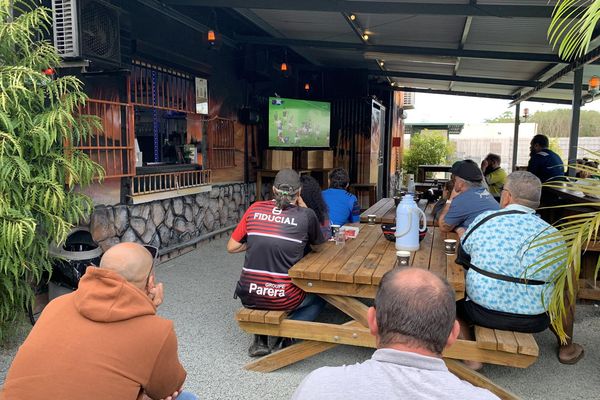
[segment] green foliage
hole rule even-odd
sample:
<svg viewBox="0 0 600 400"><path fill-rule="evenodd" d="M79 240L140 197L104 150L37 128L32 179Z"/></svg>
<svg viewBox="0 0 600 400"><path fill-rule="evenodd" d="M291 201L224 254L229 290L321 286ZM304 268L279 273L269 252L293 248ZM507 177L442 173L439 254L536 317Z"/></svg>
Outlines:
<svg viewBox="0 0 600 400"><path fill-rule="evenodd" d="M92 130L101 128L99 121L92 117L78 114L78 110L86 101L81 82L73 76L49 77L41 73L45 69L58 66L60 59L54 47L46 41L38 39L47 34L51 23L50 10L26 0L0 0L0 341L5 334L7 326L22 312L26 303L32 301L31 285L39 282L43 272L51 270L51 260L48 254L48 247L51 242L62 243L73 225L91 213L92 205L90 198L75 191L75 185L89 185L95 176L103 178L102 168L80 151L73 149L70 145L91 134Z"/></svg>
<svg viewBox="0 0 600 400"><path fill-rule="evenodd" d="M510 123L510 122L514 123L515 118L513 112L511 111L506 111L497 117L489 119L487 119L483 122L490 123Z"/></svg>
<svg viewBox="0 0 600 400"><path fill-rule="evenodd" d="M568 137L571 129L571 109L556 109L548 111L538 111L533 114L524 122L531 123L538 123L537 131L549 137ZM580 137L600 137L600 112L591 110L582 110L580 116ZM495 118L485 120L486 123L514 123L514 116L511 111L507 111Z"/></svg>
<svg viewBox="0 0 600 400"><path fill-rule="evenodd" d="M430 132L425 130L420 133L411 136L410 147L406 152L404 156L404 163L403 168L407 173L416 174L419 165L431 165L446 164L449 160L450 155L454 153L454 144L448 141L445 133L435 132Z"/></svg>
<svg viewBox="0 0 600 400"><path fill-rule="evenodd" d="M600 18L600 0L559 0L554 9L551 22L548 31L548 39L555 49L558 45L558 53L560 57L566 60L570 60L581 57L587 52L596 26Z"/></svg>
<svg viewBox="0 0 600 400"><path fill-rule="evenodd" d="M553 326L564 343L566 339L566 334L564 330L563 322L568 310L568 304L565 298L565 292L574 301L581 268L581 253L586 250L591 242L596 240L600 231L600 212L594 211L564 217L554 225L559 231L538 238L532 243L531 248L539 247L546 243L564 242L564 245L558 246L544 254L539 261L529 268L537 271L552 267L556 262L560 262L560 267L551 275L550 280L554 285L548 306L548 310ZM566 182L553 182L545 183L544 186L581 192L585 195L600 198L600 181L592 178L581 178L574 181ZM597 168L581 165L571 165L574 169L591 174L598 174ZM596 210L599 208L597 203L577 204L582 207L589 206ZM600 152L588 151L593 157L600 158ZM600 265L599 259L595 271L596 278ZM568 207L573 205L551 207L553 208Z"/></svg>

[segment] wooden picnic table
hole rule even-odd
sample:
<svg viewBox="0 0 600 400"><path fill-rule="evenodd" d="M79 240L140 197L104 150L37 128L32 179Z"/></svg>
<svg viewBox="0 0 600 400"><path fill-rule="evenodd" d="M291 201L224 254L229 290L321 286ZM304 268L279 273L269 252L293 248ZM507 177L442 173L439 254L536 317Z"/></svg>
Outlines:
<svg viewBox="0 0 600 400"><path fill-rule="evenodd" d="M396 207L393 198L383 198L362 213L361 212L360 221L362 223L368 223L368 215L376 215L375 223L380 224L391 224L395 225ZM427 226L434 226L434 221L432 212L434 204L430 203L426 199L418 200L418 205L425 213L427 217Z"/></svg>
<svg viewBox="0 0 600 400"><path fill-rule="evenodd" d="M319 295L332 305L353 319L342 325L329 323L289 320L285 312L242 309L236 316L239 326L246 331L251 333L302 339L299 343L261 358L246 365L246 369L263 372L269 372L320 353L340 344L376 348L375 338L369 332L367 321L368 306L358 298L374 299L383 274L396 267L396 244L385 239L379 225L361 224L357 238L348 240L343 246L328 241L322 251L310 253L288 271L293 283L305 291ZM487 342L483 345L474 341L460 340L443 353L448 368L458 376L480 386L489 388L503 398L512 399L512 395L477 373L452 359L490 362L502 365L527 366L534 362L537 356L518 354L501 353L492 349L497 343ZM444 233L432 226L421 243L419 250L411 254L410 266L426 269L440 277L446 279L454 290L456 299L463 299L465 290L464 268L454 262L457 256L444 254L443 240L447 238L458 238L454 233ZM518 341L513 336L512 343ZM525 341L520 348L525 348Z"/></svg>

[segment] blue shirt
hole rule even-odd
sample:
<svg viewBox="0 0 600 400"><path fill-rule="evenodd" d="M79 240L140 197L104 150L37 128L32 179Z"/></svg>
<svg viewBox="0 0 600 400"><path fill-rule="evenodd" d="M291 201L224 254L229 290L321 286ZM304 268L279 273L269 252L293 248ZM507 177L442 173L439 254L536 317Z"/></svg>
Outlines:
<svg viewBox="0 0 600 400"><path fill-rule="evenodd" d="M456 227L467 228L477 216L486 211L495 210L499 210L499 204L486 189L482 188L471 188L467 191L460 194L454 198L444 219L447 224Z"/></svg>
<svg viewBox="0 0 600 400"><path fill-rule="evenodd" d="M331 188L322 192L323 197L328 207L330 222L333 225L343 225L347 223L352 223L360 221L360 208L356 196L353 195L345 190Z"/></svg>
<svg viewBox="0 0 600 400"><path fill-rule="evenodd" d="M552 178L564 176L564 167L563 162L559 155L548 149L543 149L542 151L531 156L528 165L527 170L537 176L542 182L546 182Z"/></svg>
<svg viewBox="0 0 600 400"><path fill-rule="evenodd" d="M534 210L517 204L512 204L502 209L523 211L527 214L514 214L498 216L485 222L474 231L462 246L471 256L471 263L483 270L507 276L547 281L553 272L561 265L559 261L541 271L536 272L538 267L528 268L543 257L546 252L564 244L562 241L531 248L530 245L536 236L542 237L557 231L536 215ZM553 285L529 285L504 281L488 277L469 268L466 278L466 292L468 297L477 304L491 310L523 315L536 315L546 312ZM473 221L472 228L479 220L495 212L484 212Z"/></svg>

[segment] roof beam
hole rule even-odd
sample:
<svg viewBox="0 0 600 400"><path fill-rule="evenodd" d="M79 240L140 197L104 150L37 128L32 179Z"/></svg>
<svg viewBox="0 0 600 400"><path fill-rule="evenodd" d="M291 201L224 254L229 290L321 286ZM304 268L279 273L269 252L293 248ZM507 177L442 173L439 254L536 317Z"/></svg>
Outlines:
<svg viewBox="0 0 600 400"><path fill-rule="evenodd" d="M279 46L291 46L302 47L323 48L339 50L353 50L367 52L374 52L394 54L441 56L467 58L490 59L545 62L560 63L566 63L554 54L510 52L504 52L480 50L474 50L443 48L413 47L409 46L379 45L356 43L311 40L282 38L277 38L262 36L238 36L234 38L241 43L249 43L262 45Z"/></svg>
<svg viewBox="0 0 600 400"><path fill-rule="evenodd" d="M365 72L373 76L378 76L427 80L442 81L450 81L472 83L507 86L514 86L529 87L533 88L537 87L540 83L539 81L534 81L518 80L495 78L477 77L465 76L445 75L425 73L419 73L400 71L391 71L387 70L383 71L374 69L369 69ZM572 90L572 85L568 84L560 84L558 83L552 86L553 89L559 89ZM511 94L511 99L515 99L515 96Z"/></svg>
<svg viewBox="0 0 600 400"><path fill-rule="evenodd" d="M539 83L536 87L521 95L511 102L511 106L527 100L543 89L551 87L562 78L569 73L577 69L600 59L600 45L579 59L572 62L550 77L544 81Z"/></svg>
<svg viewBox="0 0 600 400"><path fill-rule="evenodd" d="M472 17L468 16L470 17L466 17L465 22L462 33L458 48L458 50L463 50L465 44L471 27L472 21ZM453 71L453 76L456 76L458 72L460 65L461 59L462 58L458 57L455 64ZM453 88L454 81L451 81L449 85L449 90Z"/></svg>
<svg viewBox="0 0 600 400"><path fill-rule="evenodd" d="M430 94L436 94L460 96L506 100L513 100L515 97L511 95L507 95L488 93L461 91L453 91L442 89L433 89L423 88L390 86L386 85L370 85L370 87L382 90L425 93ZM566 100L542 98L533 97L528 101L562 104L570 105L571 104L570 100Z"/></svg>
<svg viewBox="0 0 600 400"><path fill-rule="evenodd" d="M434 3L412 2L358 1L339 0L335 1L310 0L177 0L162 0L168 5L216 7L260 9L271 10L315 11L326 12L348 12L374 14L412 14L450 16L476 16L510 18L516 17L533 18L550 18L553 10L553 6L509 5L444 4Z"/></svg>

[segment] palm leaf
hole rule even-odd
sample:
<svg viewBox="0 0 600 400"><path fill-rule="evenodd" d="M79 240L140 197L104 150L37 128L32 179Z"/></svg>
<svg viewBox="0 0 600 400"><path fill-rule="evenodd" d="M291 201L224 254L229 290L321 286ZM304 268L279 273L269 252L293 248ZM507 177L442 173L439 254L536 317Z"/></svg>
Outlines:
<svg viewBox="0 0 600 400"><path fill-rule="evenodd" d="M593 32L600 18L600 0L559 0L553 10L552 19L548 29L548 39L555 50L558 46L558 53L560 57L566 60L571 60L584 56L588 50L592 38Z"/></svg>

